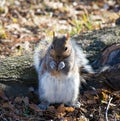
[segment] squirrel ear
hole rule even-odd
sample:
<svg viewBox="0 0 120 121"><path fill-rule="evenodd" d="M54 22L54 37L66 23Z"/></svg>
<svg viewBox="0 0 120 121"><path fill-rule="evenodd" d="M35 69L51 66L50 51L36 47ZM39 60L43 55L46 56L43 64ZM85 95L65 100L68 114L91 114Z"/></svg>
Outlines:
<svg viewBox="0 0 120 121"><path fill-rule="evenodd" d="M70 40L70 34L68 32L66 35L66 39L67 41Z"/></svg>

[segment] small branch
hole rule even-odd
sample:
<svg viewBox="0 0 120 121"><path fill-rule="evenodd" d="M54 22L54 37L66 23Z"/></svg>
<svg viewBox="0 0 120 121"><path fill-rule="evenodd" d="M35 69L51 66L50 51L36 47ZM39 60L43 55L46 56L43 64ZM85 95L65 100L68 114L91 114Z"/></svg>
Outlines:
<svg viewBox="0 0 120 121"><path fill-rule="evenodd" d="M110 103L110 107L111 106L115 107L116 105L112 103ZM103 100L102 101L103 104L107 104L109 103Z"/></svg>
<svg viewBox="0 0 120 121"><path fill-rule="evenodd" d="M110 105L111 102L113 98L111 97L108 103L105 114L106 121L108 121L108 112Z"/></svg>
<svg viewBox="0 0 120 121"><path fill-rule="evenodd" d="M114 121L117 121L116 117L116 113L115 115L115 117Z"/></svg>

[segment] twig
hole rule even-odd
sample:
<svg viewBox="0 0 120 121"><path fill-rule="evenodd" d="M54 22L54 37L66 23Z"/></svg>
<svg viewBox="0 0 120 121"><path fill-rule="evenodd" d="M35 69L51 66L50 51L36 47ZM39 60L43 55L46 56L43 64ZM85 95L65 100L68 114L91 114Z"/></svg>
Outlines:
<svg viewBox="0 0 120 121"><path fill-rule="evenodd" d="M115 117L114 121L117 121L116 117L116 113L115 115Z"/></svg>
<svg viewBox="0 0 120 121"><path fill-rule="evenodd" d="M113 97L111 97L108 103L105 114L106 121L108 121L108 111L110 106L111 100L112 102Z"/></svg>
<svg viewBox="0 0 120 121"><path fill-rule="evenodd" d="M103 100L101 101L103 104L107 104L109 103ZM116 105L112 103L110 103L110 107L111 106L115 107Z"/></svg>

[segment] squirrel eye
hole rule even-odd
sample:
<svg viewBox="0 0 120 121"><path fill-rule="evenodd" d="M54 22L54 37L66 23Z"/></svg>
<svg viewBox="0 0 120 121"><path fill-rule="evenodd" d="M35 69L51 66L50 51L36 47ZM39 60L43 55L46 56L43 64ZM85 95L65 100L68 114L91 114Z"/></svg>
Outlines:
<svg viewBox="0 0 120 121"><path fill-rule="evenodd" d="M51 49L54 49L54 46L52 44Z"/></svg>
<svg viewBox="0 0 120 121"><path fill-rule="evenodd" d="M67 47L65 47L64 49L66 52L67 48Z"/></svg>

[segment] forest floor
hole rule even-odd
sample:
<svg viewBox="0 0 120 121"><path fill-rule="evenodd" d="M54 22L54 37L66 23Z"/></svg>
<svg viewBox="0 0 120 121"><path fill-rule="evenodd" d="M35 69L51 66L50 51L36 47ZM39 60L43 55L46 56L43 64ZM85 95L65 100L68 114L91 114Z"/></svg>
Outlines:
<svg viewBox="0 0 120 121"><path fill-rule="evenodd" d="M106 27L110 27L120 25L120 0L102 0L104 1L96 0L93 1L89 0L55 0L30 0L32 1L26 0L0 0L0 59L6 58L12 56L19 56L34 50L34 46L42 39L46 39L50 40L54 31L61 34L70 33L71 36L77 35L83 33L81 32L86 32L100 29ZM60 105L52 105L45 111L41 111L38 106L39 101L37 96L31 91L26 97L7 97L4 92L0 89L0 121L48 121L46 120L53 121L113 121L120 121L120 91L114 91L106 87L96 89L89 89L82 91L79 98L81 105L80 109L76 109L72 107L67 107L62 104Z"/></svg>

